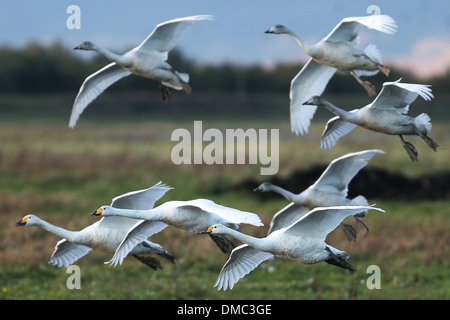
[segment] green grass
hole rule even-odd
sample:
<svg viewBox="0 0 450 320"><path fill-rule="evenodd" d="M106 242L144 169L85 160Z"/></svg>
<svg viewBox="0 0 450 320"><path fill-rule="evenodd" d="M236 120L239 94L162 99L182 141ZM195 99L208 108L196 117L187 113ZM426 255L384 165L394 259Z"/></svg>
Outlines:
<svg viewBox="0 0 450 320"><path fill-rule="evenodd" d="M95 221L89 214L101 205L109 203L114 196L149 186L161 180L174 187L162 200L208 198L222 204L258 213L267 227L273 214L288 203L282 199L263 201L249 193L228 192L218 195L211 191L219 185L226 186L246 178L267 179L259 174L260 165L173 165L169 154L176 143L170 141L170 133L177 128L192 130L192 121L149 120L149 116L121 121L100 121L95 117L87 117L73 130L68 130L66 120L20 118L16 115L0 120L0 253L0 299L450 299L449 244L450 200L396 202L370 198L387 213L372 212L365 220L370 230L366 237L360 236L356 242L348 242L339 228L328 237L330 244L351 254L349 262L357 268L354 275L325 263L309 266L278 259L264 263L238 282L233 290L219 293L213 285L221 268L227 259L206 236L194 235L170 227L151 238L176 256L176 265L162 260L163 270L153 271L131 257L121 266L114 269L103 265L112 255L94 251L76 263L81 269L81 290L68 290L65 284L69 276L64 269L47 264L58 238L38 228L17 228L13 224L30 211L53 223L72 230L78 230ZM419 163L410 162L398 139L359 130L342 139L335 149L319 150L319 141L324 122L314 123L308 136L296 137L290 133L288 121L246 120L210 120L203 123L204 128L280 128L280 175L289 174L293 169L305 168L318 163L326 164L344 153L372 148L386 150L386 155L377 155L369 164L413 176L448 171L448 130L445 124L434 124L432 137L442 146L435 154L422 141L414 140L419 153ZM365 284L369 275L365 272L369 265L378 265L381 270L381 290L369 290ZM241 231L262 237L267 229L243 226Z"/></svg>

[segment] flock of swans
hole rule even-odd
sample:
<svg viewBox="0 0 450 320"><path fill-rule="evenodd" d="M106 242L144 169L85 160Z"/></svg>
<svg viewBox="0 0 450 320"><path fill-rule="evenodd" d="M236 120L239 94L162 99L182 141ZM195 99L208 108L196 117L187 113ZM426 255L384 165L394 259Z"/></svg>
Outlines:
<svg viewBox="0 0 450 320"><path fill-rule="evenodd" d="M62 238L57 244L50 260L53 265L67 267L94 249L114 254L112 259L104 263L114 266L121 265L126 257L132 256L155 270L161 268L158 256L175 264L175 258L159 244L151 242L148 238L170 226L198 234L208 234L220 250L229 256L214 286L221 290L232 289L237 282L264 261L274 257L309 264L324 262L351 271L355 270L347 261L349 254L325 243L326 235L341 226L349 240L355 240L357 232L352 226L342 222L348 217L352 217L367 235L369 228L361 221L372 211L385 212L371 205L362 194L350 200L347 195L349 183L374 156L385 152L374 149L346 154L332 161L316 182L301 193L296 194L267 182L260 185L254 191L279 193L291 203L273 215L266 237L256 238L236 230L242 224L263 226L260 217L255 213L224 206L207 199L197 199L186 201L169 201L155 207L155 203L173 188L160 182L146 189L131 192L115 197L109 205L103 205L91 214L102 218L79 231L70 231L51 224L32 214L25 215L16 225L21 226L38 226ZM291 30L281 25L272 26L266 33L290 35L311 58L292 81L289 93L291 128L296 135L307 133L317 107L323 106L335 115L327 123L321 139L321 148L332 148L340 138L357 126L390 135L398 135L411 160L418 161L418 152L412 144L404 140L403 135L418 135L435 151L439 145L428 136L431 130L430 118L424 113L414 118L407 116L409 106L419 96L428 101L434 97L428 85L404 83L399 81L385 82L377 97L375 86L359 78L381 72L388 78L390 69L383 65L381 54L372 43L362 52L357 47L361 28L365 27L389 34L395 33L397 29L394 19L385 15L372 15L364 17L345 18L326 37L315 44L306 44ZM86 41L74 49L94 50L112 62L85 79L75 100L68 127L74 127L84 109L109 86L131 73L159 81L163 99L170 99L172 89L191 92L188 75L175 70L167 63L168 53L176 44L185 29L197 21L213 19L208 14L172 20L159 24L139 46L121 55L99 47ZM366 106L348 112L320 97L336 70L351 74L375 101ZM237 247L227 236L244 243Z"/></svg>

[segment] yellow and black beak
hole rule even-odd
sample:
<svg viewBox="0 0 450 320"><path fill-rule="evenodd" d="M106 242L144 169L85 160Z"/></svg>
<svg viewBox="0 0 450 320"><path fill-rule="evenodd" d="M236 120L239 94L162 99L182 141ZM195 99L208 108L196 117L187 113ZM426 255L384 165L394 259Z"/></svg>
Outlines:
<svg viewBox="0 0 450 320"><path fill-rule="evenodd" d="M91 213L91 215L98 216L102 214L103 209L101 208L100 208L95 211L96 212Z"/></svg>
<svg viewBox="0 0 450 320"><path fill-rule="evenodd" d="M213 228L214 227L210 227L205 230L199 233L204 234L210 234L212 232Z"/></svg>
<svg viewBox="0 0 450 320"><path fill-rule="evenodd" d="M27 219L28 218L23 217L25 218L23 218L19 221L14 224L17 226L22 226L26 225Z"/></svg>

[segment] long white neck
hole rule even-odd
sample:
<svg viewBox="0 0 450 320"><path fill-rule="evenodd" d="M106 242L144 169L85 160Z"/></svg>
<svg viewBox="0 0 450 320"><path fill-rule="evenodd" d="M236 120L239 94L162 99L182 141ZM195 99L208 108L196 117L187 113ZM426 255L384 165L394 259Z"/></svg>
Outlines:
<svg viewBox="0 0 450 320"><path fill-rule="evenodd" d="M116 62L120 65L128 65L129 63L129 61L123 56L125 55L120 55L112 52L108 50L94 45L93 50L97 52L105 57L109 60Z"/></svg>
<svg viewBox="0 0 450 320"><path fill-rule="evenodd" d="M342 109L325 100L323 100L323 101L320 105L324 107L342 119L347 121L350 122L354 122L355 119L354 114L353 114Z"/></svg>
<svg viewBox="0 0 450 320"><path fill-rule="evenodd" d="M48 222L41 219L39 219L39 223L35 224L41 227L47 231L67 240L72 242L76 242L78 240L79 236L79 231L70 231L66 229L56 226Z"/></svg>
<svg viewBox="0 0 450 320"><path fill-rule="evenodd" d="M267 249L264 244L265 244L265 238L258 238L250 236L227 227L224 227L224 229L223 234L228 235L244 243L245 243L254 248L262 251L266 251Z"/></svg>
<svg viewBox="0 0 450 320"><path fill-rule="evenodd" d="M108 213L104 215L107 216L119 216L137 219L141 220L156 221L162 221L164 218L162 211L157 208L150 209L146 210L122 209L117 208L113 208L113 210L108 210Z"/></svg>
<svg viewBox="0 0 450 320"><path fill-rule="evenodd" d="M285 189L275 185L271 185L270 188L271 191L278 193L283 196L288 200L294 202L296 202L298 197L298 195L291 192Z"/></svg>
<svg viewBox="0 0 450 320"><path fill-rule="evenodd" d="M310 55L310 49L311 49L310 45L307 44L302 41L296 33L291 30L288 29L285 33L289 35L295 39L295 40L304 51L309 55Z"/></svg>

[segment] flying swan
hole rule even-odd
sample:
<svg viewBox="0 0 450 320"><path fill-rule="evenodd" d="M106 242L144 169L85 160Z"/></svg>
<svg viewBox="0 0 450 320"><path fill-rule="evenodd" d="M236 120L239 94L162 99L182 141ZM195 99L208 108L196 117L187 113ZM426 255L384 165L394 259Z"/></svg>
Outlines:
<svg viewBox="0 0 450 320"><path fill-rule="evenodd" d="M91 214L98 216L120 216L143 220L131 228L117 249L112 259L108 263L114 266L121 263L135 245L153 234L152 224L159 221L178 228L195 233L200 233L213 224L219 223L234 228L238 228L239 224L244 223L259 226L263 225L260 219L256 214L220 205L210 200L204 199L198 199L187 201L168 201L155 208L147 210L116 208L109 206L102 206ZM224 253L230 253L235 246L227 237L211 235L211 238Z"/></svg>
<svg viewBox="0 0 450 320"><path fill-rule="evenodd" d="M62 238L57 244L49 262L59 267L68 266L89 253L93 249L109 253L113 253L117 248L127 234L128 230L134 226L140 220L124 217L105 217L94 223L79 231L70 231L52 224L41 219L35 215L28 214L15 224L18 226L38 226ZM133 205L136 209L153 207L154 203L167 192L171 188L159 183L153 187L143 190L117 197L112 200L111 206L119 208L124 206L129 207ZM129 253L140 261L155 270L162 268L158 259L147 255L151 254L156 254L174 263L174 258L160 245L144 239L132 248ZM164 229L167 225L161 222L156 221L149 227L154 235ZM134 198L133 204L126 199Z"/></svg>
<svg viewBox="0 0 450 320"><path fill-rule="evenodd" d="M204 233L228 235L244 243L233 250L228 260L223 267L214 286L221 290L232 289L237 282L260 264L273 256L288 260L295 261L305 264L314 264L322 261L352 271L356 270L346 261L350 255L325 243L326 236L338 226L346 217L355 215L363 211L372 210L384 211L378 208L361 206L362 207L351 207L330 207L314 209L288 226L277 229L273 228L266 238L256 238L236 231L220 224L216 224L208 228Z"/></svg>
<svg viewBox="0 0 450 320"><path fill-rule="evenodd" d="M269 192L276 192L283 196L288 200L307 209L311 210L317 207L348 206L369 206L368 202L364 196L360 195L352 199L347 198L348 192L348 186L351 181L362 168L366 166L369 160L378 153L385 153L380 150L367 150L363 151L350 153L333 160L315 183L297 195L269 182L262 183L261 185L254 189L254 191ZM353 227L342 223L344 231L349 240L356 240L356 232ZM368 233L368 228L359 218L366 217L367 211L362 211L353 217Z"/></svg>
<svg viewBox="0 0 450 320"><path fill-rule="evenodd" d="M183 90L189 94L191 89L188 83L189 79L189 74L179 73L173 69L171 65L166 62L168 58L168 53L176 44L181 36L182 32L189 26L200 20L210 20L214 18L209 15L199 15L170 20L157 25L153 31L141 44L122 55L117 54L103 48L101 48L88 41L82 43L73 49L88 50L94 50L113 62L106 66L85 79L74 102L69 122L69 127L74 128L79 117L85 108L107 88L120 79L133 73L140 76L156 80L160 82L160 86L164 100L169 99L171 94L169 87L176 90Z"/></svg>
<svg viewBox="0 0 450 320"><path fill-rule="evenodd" d="M355 109L348 112L337 107L326 100L318 96L311 97L304 105L323 106L336 115L336 117L330 119L327 123L321 139L321 148L330 148L335 145L338 140L358 126L377 132L399 136L403 146L410 157L412 161L418 161L418 153L415 147L411 143L404 140L403 135L414 135L418 136L425 141L430 148L436 151L438 144L431 138L427 135L431 132L432 125L429 116L423 113L414 118L407 115L410 104L414 102L419 95L426 101L430 101L434 97L429 85L400 83L400 79L394 82L385 82L382 89L373 102L359 109Z"/></svg>
<svg viewBox="0 0 450 320"><path fill-rule="evenodd" d="M329 81L337 70L350 73L366 90L370 97L376 95L375 87L369 82L360 80L360 76L368 76L375 75L380 71L387 77L391 71L382 64L382 56L378 49L372 43L362 52L355 47L359 44L359 32L363 26L388 34L394 34L398 28L391 16L383 15L373 15L368 16L345 18L332 30L330 34L316 44L308 44L304 42L291 30L282 25L275 25L264 33L287 34L293 37L304 51L311 57L301 70L292 81L289 94L290 100L290 109L291 129L296 135L308 133L310 122L318 106L306 106L302 104L313 95L320 95L325 89Z"/></svg>

